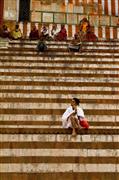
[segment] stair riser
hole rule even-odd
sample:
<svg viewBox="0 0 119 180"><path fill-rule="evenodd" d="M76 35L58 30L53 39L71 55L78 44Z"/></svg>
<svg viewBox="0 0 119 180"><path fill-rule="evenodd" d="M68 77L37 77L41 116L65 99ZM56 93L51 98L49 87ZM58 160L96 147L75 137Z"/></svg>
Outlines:
<svg viewBox="0 0 119 180"><path fill-rule="evenodd" d="M38 56L16 56L18 55L14 56L8 56L4 54L3 56L1 53L0 60L1 61L5 60L4 61L4 62L6 61L10 61L10 62L14 61L19 63L19 61L27 61L25 62L34 61L32 62L37 63L39 60L39 63L44 62L44 66L46 63L46 62L50 64L51 63L56 63L54 62L61 63L67 63L67 66L69 62L74 64L79 64L85 62L86 60L88 64L88 61L90 65L90 63L97 64L101 64L106 63L104 64L110 63L114 64L115 63L119 63L119 58L115 56L116 57L112 56L105 56L107 57L101 56L100 58L99 54L96 58L95 55L93 58L89 56L81 56L81 53L79 57L77 56L72 55L70 56L60 56L62 57L54 56L43 56L43 54L41 54Z"/></svg>
<svg viewBox="0 0 119 180"><path fill-rule="evenodd" d="M15 116L11 114L7 115L8 114L1 114L0 117L0 121L15 121L13 120L20 121L35 121L33 122L38 121L36 122L41 121L54 121L52 122L56 121L60 121L61 123L61 115L57 115L53 114L47 115L46 114L41 116L42 115L36 115L38 114L32 115L23 115L25 114L20 115L16 114ZM119 115L110 115L112 114L106 115L87 115L86 113L86 118L93 122L96 121L100 122L104 121L105 122L118 122L119 120Z"/></svg>
<svg viewBox="0 0 119 180"><path fill-rule="evenodd" d="M88 94L88 91L87 94L84 95L79 93L78 95L78 90L76 94L74 93L75 94L70 94L70 91L69 93L67 92L69 94L63 95L64 94L60 95L60 93L58 94L51 94L49 93L50 94L46 93L48 94L42 93L35 93L37 94L33 93L4 93L4 90L2 90L2 92L0 94L0 98L12 98L10 97L15 98L46 98L46 99L50 97L52 95L52 99L59 99L59 95L61 100L62 99L64 98L73 99L71 98L75 96L77 97L81 99L79 100L84 99L99 99L97 100L101 99L105 100L108 99L106 100L110 99L110 95L106 95L106 94L104 95L96 94L92 95L94 94ZM111 97L113 102L113 100L117 100L119 99L119 95L112 95Z"/></svg>
<svg viewBox="0 0 119 180"><path fill-rule="evenodd" d="M61 156L65 157L70 156L76 157L74 156L81 156L79 155L86 157L94 156L94 157L98 155L98 157L109 157L114 156L118 157L119 155L119 150L109 149L92 149L94 148L90 149L62 149L64 148L60 149L47 149L43 148L45 149L1 149L0 151L0 155L1 157L8 156L14 157L15 156L19 157L22 156L22 157L25 156L38 156L40 155L45 156L49 156L53 157L57 155L57 156Z"/></svg>
<svg viewBox="0 0 119 180"><path fill-rule="evenodd" d="M28 82L32 81L32 82L34 81L41 82L45 80L47 82L53 81L54 80L55 82L59 81L57 82L61 82L63 81L65 85L65 82L80 82L78 83L83 82L107 82L105 83L110 82L117 82L118 84L119 80L118 74L116 78L109 78L108 76L106 77L102 77L98 78L100 77L94 78L96 77L89 77L89 79L87 74L87 77L62 77L58 76L60 77L49 77L49 76L44 78L44 76L39 77L37 76L30 77L16 76L1 76L0 79L2 81L20 81L24 80L25 81L30 81Z"/></svg>
<svg viewBox="0 0 119 180"><path fill-rule="evenodd" d="M63 164L64 163L58 164L60 163L54 164L50 164L45 163L39 164L40 163L37 163L33 164L4 164L1 166L0 164L0 172L25 172L29 173L38 172L70 172L70 171L77 172L95 172L115 172L119 171L119 165L107 164L89 164L83 165L85 164L69 164L71 163Z"/></svg>
<svg viewBox="0 0 119 180"><path fill-rule="evenodd" d="M15 134L11 135L13 134L0 134L0 140L1 144L3 142L8 142L9 139L9 142L32 142L30 143L35 142L76 142L80 144L82 142L86 142L84 143L91 142L98 142L96 143L105 142L118 142L118 135L77 135L77 137L75 138L71 138L71 135L62 135L54 134L52 135L48 134L50 135L43 134L45 135L39 134L40 135L32 134L26 134L28 135L20 134L19 135Z"/></svg>
<svg viewBox="0 0 119 180"><path fill-rule="evenodd" d="M0 108L3 109L47 109L45 110L50 109L60 109L65 110L67 108L67 104L50 103L36 103L32 101L33 102L26 103L24 102L20 103L18 102L14 103L16 102L12 103L13 102L9 103L11 102L5 103L0 103ZM114 110L112 109L117 110L115 109L119 110L119 104L102 104L97 102L97 104L95 103L91 104L88 104L82 103L81 107L82 105L83 109L88 109L92 110L92 111L96 109L109 110ZM47 112L46 113L47 115Z"/></svg>

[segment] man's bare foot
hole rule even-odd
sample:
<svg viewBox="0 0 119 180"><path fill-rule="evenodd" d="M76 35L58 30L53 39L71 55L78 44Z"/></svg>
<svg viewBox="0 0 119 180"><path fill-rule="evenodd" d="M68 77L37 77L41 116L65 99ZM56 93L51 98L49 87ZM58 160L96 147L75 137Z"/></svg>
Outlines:
<svg viewBox="0 0 119 180"><path fill-rule="evenodd" d="M74 128L72 131L72 137L76 137L77 135L76 130Z"/></svg>
<svg viewBox="0 0 119 180"><path fill-rule="evenodd" d="M76 137L77 136L76 132L74 135L74 133L70 136L72 137Z"/></svg>

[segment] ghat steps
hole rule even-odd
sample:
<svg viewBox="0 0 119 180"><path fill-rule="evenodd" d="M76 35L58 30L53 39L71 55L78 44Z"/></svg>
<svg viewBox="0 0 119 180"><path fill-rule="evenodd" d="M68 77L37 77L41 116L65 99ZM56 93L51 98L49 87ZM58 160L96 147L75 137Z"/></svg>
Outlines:
<svg viewBox="0 0 119 180"><path fill-rule="evenodd" d="M10 41L8 48L0 48L0 137L0 176L2 180L33 180L50 180L79 180L118 180L119 178L119 91L119 41L108 42L87 43L83 44L81 53L74 53L68 52L67 47L68 42L47 42L48 48L48 52L37 54L35 50L37 41ZM76 97L80 98L81 104L85 112L86 117L89 119L90 126L90 130L80 130L76 139L71 139L71 130L62 129L61 124L61 115L67 107L72 97Z"/></svg>

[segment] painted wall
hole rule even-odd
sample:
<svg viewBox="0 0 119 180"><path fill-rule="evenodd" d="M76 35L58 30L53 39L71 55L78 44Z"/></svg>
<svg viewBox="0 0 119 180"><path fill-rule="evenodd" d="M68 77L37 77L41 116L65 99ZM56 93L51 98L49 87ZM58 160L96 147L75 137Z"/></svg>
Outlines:
<svg viewBox="0 0 119 180"><path fill-rule="evenodd" d="M40 0L31 0L30 5L30 22L26 23L19 22L22 29L26 36L28 35L34 23L39 27L40 30L42 23L46 23L49 27L49 30L54 22L55 23L58 24L59 29L62 23L66 24L66 27L68 32L68 36L71 37L78 29L78 24L80 20L84 17L88 18L91 24L92 28L95 32L98 37L104 39L109 39L118 38L119 36L119 31L117 25L119 13L119 0ZM4 0L4 20L12 29L16 22L19 18L19 1L21 0Z"/></svg>

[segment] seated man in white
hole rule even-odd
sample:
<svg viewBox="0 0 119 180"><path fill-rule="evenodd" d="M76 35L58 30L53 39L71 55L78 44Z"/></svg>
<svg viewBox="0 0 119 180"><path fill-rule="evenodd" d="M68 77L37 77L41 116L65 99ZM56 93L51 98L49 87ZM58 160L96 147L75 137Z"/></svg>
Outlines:
<svg viewBox="0 0 119 180"><path fill-rule="evenodd" d="M52 39L55 40L57 35L59 31L56 24L55 23L52 27L51 34Z"/></svg>
<svg viewBox="0 0 119 180"><path fill-rule="evenodd" d="M41 29L40 38L41 39L42 39L46 40L49 36L49 32L48 27L47 28L44 24Z"/></svg>
<svg viewBox="0 0 119 180"><path fill-rule="evenodd" d="M81 128L81 126L86 129L90 128L89 127L89 126L88 122L82 120L85 118L83 109L79 106L80 100L76 98L73 98L71 102L71 106L68 107L64 113L62 117L62 122L63 128L72 128L72 136L76 136L76 128Z"/></svg>

